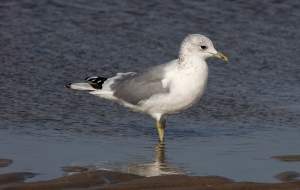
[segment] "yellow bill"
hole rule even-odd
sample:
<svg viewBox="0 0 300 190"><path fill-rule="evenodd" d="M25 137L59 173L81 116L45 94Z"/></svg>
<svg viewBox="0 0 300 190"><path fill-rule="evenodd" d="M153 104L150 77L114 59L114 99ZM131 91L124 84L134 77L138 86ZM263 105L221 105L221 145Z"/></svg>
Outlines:
<svg viewBox="0 0 300 190"><path fill-rule="evenodd" d="M219 58L225 61L228 61L227 57L221 53L217 52L216 54L212 53L211 54L215 57Z"/></svg>

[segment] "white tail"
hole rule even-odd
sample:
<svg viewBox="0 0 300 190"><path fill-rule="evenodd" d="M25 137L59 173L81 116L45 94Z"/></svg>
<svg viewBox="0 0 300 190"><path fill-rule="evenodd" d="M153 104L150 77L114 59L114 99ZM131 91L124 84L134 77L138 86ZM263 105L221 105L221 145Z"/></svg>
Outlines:
<svg viewBox="0 0 300 190"><path fill-rule="evenodd" d="M74 84L69 84L64 87L74 89L81 90L93 90L91 91L98 90L94 88L88 83L72 83Z"/></svg>

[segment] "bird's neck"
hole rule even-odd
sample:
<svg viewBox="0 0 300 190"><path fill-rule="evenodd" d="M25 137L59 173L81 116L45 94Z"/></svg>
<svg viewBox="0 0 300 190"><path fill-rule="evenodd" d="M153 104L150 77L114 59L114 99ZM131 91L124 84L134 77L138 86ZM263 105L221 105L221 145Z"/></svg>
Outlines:
<svg viewBox="0 0 300 190"><path fill-rule="evenodd" d="M187 69L191 67L198 67L199 61L200 63L202 62L206 64L205 62L205 58L204 57L200 57L204 54L199 54L199 52L193 47L188 43L185 43L183 42L180 48L179 55L179 60L178 65L179 63L179 68L183 69Z"/></svg>
<svg viewBox="0 0 300 190"><path fill-rule="evenodd" d="M196 71L208 68L206 63L205 58L199 56L195 54L190 54L185 56L183 55L180 56L178 62L178 69L183 71L186 70L192 70Z"/></svg>

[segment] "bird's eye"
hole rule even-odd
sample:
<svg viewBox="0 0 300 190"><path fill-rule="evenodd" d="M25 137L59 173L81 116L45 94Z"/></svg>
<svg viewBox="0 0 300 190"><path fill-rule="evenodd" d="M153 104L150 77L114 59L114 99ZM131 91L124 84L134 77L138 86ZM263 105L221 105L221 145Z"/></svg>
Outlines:
<svg viewBox="0 0 300 190"><path fill-rule="evenodd" d="M203 50L207 49L207 46L200 46L202 50L203 48Z"/></svg>

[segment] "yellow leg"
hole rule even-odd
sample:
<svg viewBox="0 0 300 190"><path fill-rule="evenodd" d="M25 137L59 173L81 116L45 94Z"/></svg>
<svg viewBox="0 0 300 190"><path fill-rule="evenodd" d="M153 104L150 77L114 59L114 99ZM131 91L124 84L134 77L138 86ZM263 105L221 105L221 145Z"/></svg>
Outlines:
<svg viewBox="0 0 300 190"><path fill-rule="evenodd" d="M161 134L162 138L161 142L163 142L164 132L166 119L163 119L161 123Z"/></svg>
<svg viewBox="0 0 300 190"><path fill-rule="evenodd" d="M163 119L161 123L160 124L158 120L156 124L158 130L160 141L161 142L163 142L164 132L165 125L166 119Z"/></svg>
<svg viewBox="0 0 300 190"><path fill-rule="evenodd" d="M157 121L156 125L159 135L160 141L162 141L161 132L161 123L160 125L159 121Z"/></svg>

